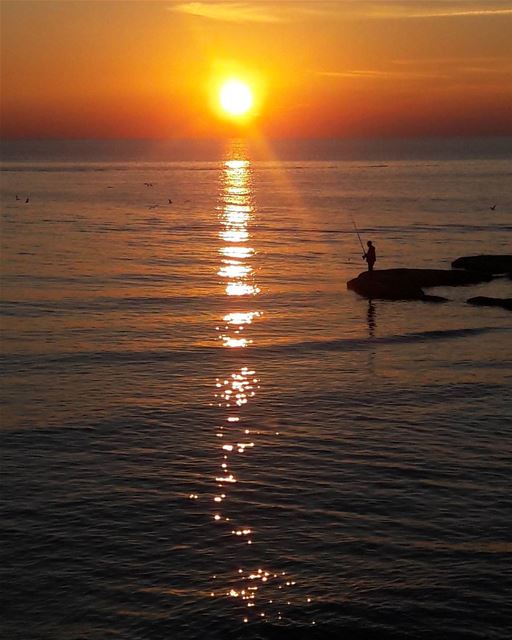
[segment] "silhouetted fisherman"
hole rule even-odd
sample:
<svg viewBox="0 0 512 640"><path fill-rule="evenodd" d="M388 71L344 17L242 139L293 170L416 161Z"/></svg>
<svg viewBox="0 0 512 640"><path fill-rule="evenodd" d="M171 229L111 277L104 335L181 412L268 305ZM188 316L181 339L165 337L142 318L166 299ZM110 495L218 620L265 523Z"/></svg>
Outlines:
<svg viewBox="0 0 512 640"><path fill-rule="evenodd" d="M372 243L372 241L368 241L367 244L368 248L366 252L364 253L363 258L367 261L368 267L368 271L371 272L373 271L373 266L376 260L376 255L375 248Z"/></svg>

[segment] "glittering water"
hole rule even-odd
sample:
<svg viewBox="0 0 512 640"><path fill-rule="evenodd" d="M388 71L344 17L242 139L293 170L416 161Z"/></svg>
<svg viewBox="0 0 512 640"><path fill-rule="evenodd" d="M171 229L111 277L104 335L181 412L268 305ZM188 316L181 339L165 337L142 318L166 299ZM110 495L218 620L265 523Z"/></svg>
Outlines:
<svg viewBox="0 0 512 640"><path fill-rule="evenodd" d="M66 639L377 638L509 638L510 630L511 497L511 313L498 308L472 308L464 300L477 294L511 297L512 281L501 278L485 285L438 290L450 303L364 301L345 289L345 282L362 270L361 249L352 223L377 246L378 267L446 267L458 255L511 252L512 162L505 158L338 160L331 150L327 160L256 161L240 142L227 145L220 160L94 162L6 160L2 177L3 371L2 467L4 638Z"/></svg>

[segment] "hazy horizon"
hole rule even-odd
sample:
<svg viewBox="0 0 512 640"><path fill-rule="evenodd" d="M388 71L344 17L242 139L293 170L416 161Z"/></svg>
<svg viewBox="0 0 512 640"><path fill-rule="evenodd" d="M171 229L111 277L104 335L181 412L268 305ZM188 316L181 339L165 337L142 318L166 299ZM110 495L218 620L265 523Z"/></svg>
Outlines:
<svg viewBox="0 0 512 640"><path fill-rule="evenodd" d="M263 141L255 138L242 138L252 160L320 160L331 161L384 160L445 159L512 158L512 137L487 137L374 138L296 138L276 139ZM0 158L2 162L44 161L83 162L150 161L215 161L223 159L232 139L207 139L182 140L120 139L103 140L93 139L30 139L0 140Z"/></svg>

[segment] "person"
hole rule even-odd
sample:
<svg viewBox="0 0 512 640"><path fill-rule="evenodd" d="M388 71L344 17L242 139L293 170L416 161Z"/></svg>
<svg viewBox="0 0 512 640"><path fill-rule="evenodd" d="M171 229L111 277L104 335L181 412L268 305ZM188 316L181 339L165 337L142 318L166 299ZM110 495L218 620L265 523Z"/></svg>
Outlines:
<svg viewBox="0 0 512 640"><path fill-rule="evenodd" d="M368 248L363 257L367 262L368 266L368 271L371 272L373 271L373 266L376 260L376 255L375 248L372 243L372 241L368 241L367 244Z"/></svg>

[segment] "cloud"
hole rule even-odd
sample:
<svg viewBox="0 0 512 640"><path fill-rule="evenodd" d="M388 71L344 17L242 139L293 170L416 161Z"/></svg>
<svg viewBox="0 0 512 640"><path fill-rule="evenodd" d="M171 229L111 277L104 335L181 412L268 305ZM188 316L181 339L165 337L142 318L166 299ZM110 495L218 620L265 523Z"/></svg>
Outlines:
<svg viewBox="0 0 512 640"><path fill-rule="evenodd" d="M180 2L169 7L169 10L218 21L242 23L252 22L261 23L271 23L280 22L281 19L268 3L264 2L260 4L252 2L238 2L222 1L218 2L195 1L191 2Z"/></svg>
<svg viewBox="0 0 512 640"><path fill-rule="evenodd" d="M512 72L512 65L510 61L497 58L455 58L401 61L397 60L392 63L400 68L378 69L314 70L313 74L320 77L345 79L394 81L448 80L463 77L468 81L472 78L481 82L485 77L491 82L498 78L508 78ZM443 70L438 72L437 68L442 62ZM411 69L412 64L417 68Z"/></svg>
<svg viewBox="0 0 512 640"><path fill-rule="evenodd" d="M404 19L474 17L485 17L503 15L512 15L512 1L498 0L196 0L188 1L178 0L174 2L170 0L169 10L218 21L241 23L278 23L298 21L305 19L358 19L362 18L385 19L395 18Z"/></svg>
<svg viewBox="0 0 512 640"><path fill-rule="evenodd" d="M338 13L354 17L381 18L400 18L404 19L466 17L482 17L512 14L512 1L507 0L379 0L337 0ZM327 9L331 3L327 1L319 2Z"/></svg>
<svg viewBox="0 0 512 640"><path fill-rule="evenodd" d="M429 11L415 13L413 12L404 17L415 18L433 18L438 17L442 18L447 17L481 17L503 15L512 15L512 8L506 9L482 9L466 10L453 8L455 9L444 11L437 11L433 10Z"/></svg>
<svg viewBox="0 0 512 640"><path fill-rule="evenodd" d="M346 70L344 71L316 71L315 74L325 77L357 79L399 79L406 80L429 79L437 79L446 78L446 75L435 72L422 71L414 72L395 70Z"/></svg>

